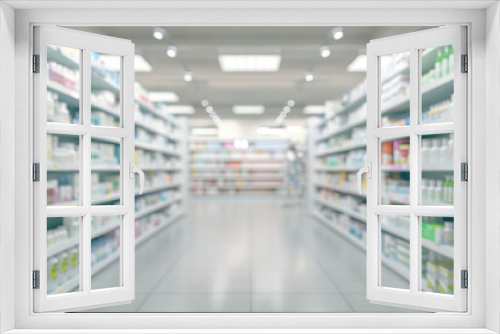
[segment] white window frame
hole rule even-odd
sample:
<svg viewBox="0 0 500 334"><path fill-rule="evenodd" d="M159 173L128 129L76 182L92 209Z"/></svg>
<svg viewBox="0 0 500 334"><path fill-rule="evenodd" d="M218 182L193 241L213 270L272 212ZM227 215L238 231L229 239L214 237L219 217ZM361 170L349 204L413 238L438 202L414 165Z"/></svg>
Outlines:
<svg viewBox="0 0 500 334"><path fill-rule="evenodd" d="M438 328L465 329L469 333L486 333L485 328L497 329L499 324L498 299L498 269L494 268L486 275L486 263L498 263L498 254L486 254L486 234L491 245L500 243L496 223L485 219L485 191L484 154L485 130L488 125L491 132L499 130L485 121L485 96L490 101L500 88L498 83L487 89L498 89L493 93L485 94L485 78L500 78L499 72L485 72L485 38L490 49L494 44L492 38L497 36L494 18L498 16L498 8L490 8L493 18L489 18L491 29L485 30L486 12L484 3L467 2L461 9L450 8L450 3L436 1L433 5L440 8L429 8L417 3L405 5L399 2L400 9L389 9L387 3L371 3L369 9L364 9L365 4L349 4L343 1L328 5L311 1L249 4L218 5L213 1L194 4L165 3L153 5L161 7L142 10L115 8L108 10L105 18L95 14L102 13L102 7L119 5L103 2L85 4L88 9L41 10L48 2L27 3L29 10L16 11L15 33L16 67L15 121L11 118L8 123L15 128L15 148L5 150L5 155L16 160L15 223L15 241L1 245L3 253L15 251L16 266L9 267L16 277L15 298L15 329L62 329L66 334L72 329L97 329L144 328L136 331L144 333L146 328L200 328L228 328L254 328L256 332L273 332L262 328L275 328L282 332L296 332L293 328L322 329L332 333L341 328L364 328L358 332L377 332L376 328L398 328L395 332L402 333L408 328L422 328L422 332L440 332ZM468 79L469 93L469 110L468 129L472 134L469 144L470 160L470 177L475 180L468 194L471 199L468 212L470 224L468 232L471 237L468 241L470 280L468 312L463 314L438 313L432 314L208 314L34 314L32 310L31 269L32 240L32 203L26 200L32 192L30 177L33 126L32 121L32 101L25 96L32 96L30 67L33 24L83 25L148 25L257 26L368 25L401 25L401 21L408 26L454 24L468 25L469 37L470 75ZM498 53L488 54L490 64L498 60ZM13 77L2 78L2 90L6 86ZM1 109L4 116L13 112ZM473 234L470 225L475 225Z"/></svg>
<svg viewBox="0 0 500 334"><path fill-rule="evenodd" d="M43 25L34 27L34 52L39 55L39 73L33 74L34 96L34 162L39 163L39 182L33 183L34 203L34 270L39 270L40 276L39 289L34 289L34 312L45 312L63 310L67 311L85 309L97 305L129 302L135 298L135 181L131 178L134 161L134 73L133 68L134 44L127 40L56 27ZM67 124L47 122L46 102L47 98L47 45L56 45L80 50L79 110L81 117L81 124ZM47 295L47 217L80 217L79 243L79 288L78 292ZM80 184L82 197L78 206L47 206L47 134L67 134L79 137L79 151L80 155L79 168ZM91 89L91 52L120 56L121 61L120 100L120 127L92 126L90 101ZM91 216L116 216L120 216L119 230L121 241L119 253L120 265L120 287L92 290L91 285ZM92 205L90 184L91 172L91 144L92 138L101 136L120 140L120 205Z"/></svg>
<svg viewBox="0 0 500 334"><path fill-rule="evenodd" d="M461 55L466 55L466 28L462 26L449 26L373 40L369 43L367 52L368 62L367 91L368 105L367 138L367 160L371 170L371 178L368 178L367 208L367 297L371 301L393 305L406 305L418 309L463 312L467 309L466 301L467 291L461 288L461 270L467 270L467 248L461 246L466 244L467 210L467 189L470 183L461 181L460 174L461 163L467 163L467 132L466 125L467 103L466 87L467 73L461 73ZM421 125L422 75L421 49L446 45L453 45L455 50L455 64L453 80L454 92L454 122ZM453 252L454 274L454 295L423 292L421 280L422 275L421 260L422 240L419 220L421 216L454 217L454 243ZM441 133L454 135L454 206L437 206L423 205L420 201L422 172L421 147L421 136ZM380 79L381 67L380 57L408 51L410 55L409 67L410 87L410 126L381 127L382 112L380 97L382 84ZM404 215L410 217L409 235L410 251L409 290L381 286L382 271L380 215ZM397 138L408 137L410 141L410 201L408 205L384 205L380 202L382 173L381 168L381 142L385 139Z"/></svg>

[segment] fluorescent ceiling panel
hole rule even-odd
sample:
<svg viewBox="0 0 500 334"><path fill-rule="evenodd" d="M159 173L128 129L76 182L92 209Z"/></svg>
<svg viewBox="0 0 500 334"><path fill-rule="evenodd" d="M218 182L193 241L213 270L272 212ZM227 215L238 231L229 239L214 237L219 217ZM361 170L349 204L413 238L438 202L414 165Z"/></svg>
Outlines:
<svg viewBox="0 0 500 334"><path fill-rule="evenodd" d="M121 57L114 55L100 55L99 58L101 60L105 63L107 68L114 71L120 71L120 61ZM140 55L135 55L134 60L134 68L135 72L151 72L152 68L150 64Z"/></svg>
<svg viewBox="0 0 500 334"><path fill-rule="evenodd" d="M222 71L227 72L276 72L279 70L281 59L281 55L219 55L218 59Z"/></svg>
<svg viewBox="0 0 500 334"><path fill-rule="evenodd" d="M304 114L324 114L325 112L325 106L323 105L309 105L304 108L303 111Z"/></svg>
<svg viewBox="0 0 500 334"><path fill-rule="evenodd" d="M347 70L349 72L366 72L367 68L367 56L363 54L359 55L348 65Z"/></svg>
<svg viewBox="0 0 500 334"><path fill-rule="evenodd" d="M174 103L179 101L179 96L173 92L150 92L149 94L149 98L151 102L161 102Z"/></svg>
<svg viewBox="0 0 500 334"><path fill-rule="evenodd" d="M166 110L167 108L168 113L173 114L194 114L196 111L193 106L187 105L173 105L175 106L170 105L172 106L167 106Z"/></svg>
<svg viewBox="0 0 500 334"><path fill-rule="evenodd" d="M218 133L218 129L216 128L192 128L191 130L191 134L196 136L203 135L217 135Z"/></svg>
<svg viewBox="0 0 500 334"><path fill-rule="evenodd" d="M263 114L265 110L264 106L258 105L252 105L254 106L249 105L245 106L241 105L235 105L232 110L234 114Z"/></svg>

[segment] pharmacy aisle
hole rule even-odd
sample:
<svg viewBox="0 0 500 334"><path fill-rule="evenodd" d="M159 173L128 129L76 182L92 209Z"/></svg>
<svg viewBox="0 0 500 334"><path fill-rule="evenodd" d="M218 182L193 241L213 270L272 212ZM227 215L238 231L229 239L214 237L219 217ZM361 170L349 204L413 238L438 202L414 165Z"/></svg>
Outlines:
<svg viewBox="0 0 500 334"><path fill-rule="evenodd" d="M283 200L232 200L228 206L226 198L217 199L196 199L191 201L188 215L158 234L136 249L136 300L130 304L93 310L88 312L416 312L399 308L371 304L366 299L366 256L363 252L319 222L311 218L302 207L283 207ZM114 267L110 266L95 276L95 280L104 286L115 284ZM386 277L393 286L404 284L404 280L394 273Z"/></svg>

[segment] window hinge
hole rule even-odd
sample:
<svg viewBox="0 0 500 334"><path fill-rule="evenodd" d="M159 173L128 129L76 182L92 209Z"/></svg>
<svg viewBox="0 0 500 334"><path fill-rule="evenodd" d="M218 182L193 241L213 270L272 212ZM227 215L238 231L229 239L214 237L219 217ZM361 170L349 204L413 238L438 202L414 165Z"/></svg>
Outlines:
<svg viewBox="0 0 500 334"><path fill-rule="evenodd" d="M461 181L468 181L468 164L466 163L461 163Z"/></svg>
<svg viewBox="0 0 500 334"><path fill-rule="evenodd" d="M464 54L462 55L461 56L461 73L468 73L468 56Z"/></svg>
<svg viewBox="0 0 500 334"><path fill-rule="evenodd" d="M33 166L33 175L32 180L35 182L39 182L40 180L40 163L34 163Z"/></svg>
<svg viewBox="0 0 500 334"><path fill-rule="evenodd" d="M461 288L463 289L467 289L468 287L468 271L466 270L461 270Z"/></svg>
<svg viewBox="0 0 500 334"><path fill-rule="evenodd" d="M40 55L36 54L34 55L33 56L33 73L40 73Z"/></svg>
<svg viewBox="0 0 500 334"><path fill-rule="evenodd" d="M38 270L34 270L33 273L33 289L40 289L40 271Z"/></svg>

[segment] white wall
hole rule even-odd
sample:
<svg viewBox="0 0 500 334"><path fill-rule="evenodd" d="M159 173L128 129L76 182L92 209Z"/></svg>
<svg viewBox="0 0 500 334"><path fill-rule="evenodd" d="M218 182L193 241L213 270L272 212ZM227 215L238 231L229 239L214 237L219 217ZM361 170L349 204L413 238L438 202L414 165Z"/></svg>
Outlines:
<svg viewBox="0 0 500 334"><path fill-rule="evenodd" d="M14 177L15 156L12 144L15 133L11 122L6 122L14 117L15 105L12 97L16 94L14 85L15 77L15 58L12 54L15 48L15 12L10 6L0 2L0 101L0 152L2 152L0 168L0 242L3 251L0 255L0 333L14 328L14 255L14 209L14 194L15 190Z"/></svg>

